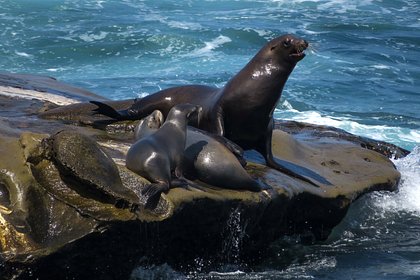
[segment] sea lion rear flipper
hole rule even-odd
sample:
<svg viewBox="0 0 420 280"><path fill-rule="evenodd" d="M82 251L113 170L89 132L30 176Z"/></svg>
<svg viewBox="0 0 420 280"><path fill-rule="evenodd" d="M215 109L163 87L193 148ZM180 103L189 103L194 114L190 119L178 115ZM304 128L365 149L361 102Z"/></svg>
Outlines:
<svg viewBox="0 0 420 280"><path fill-rule="evenodd" d="M101 114L117 120L122 120L126 119L125 116L126 114L121 113L124 111L118 111L113 108L110 106L102 102L96 101L91 101L89 102L99 107L93 110L95 114Z"/></svg>
<svg viewBox="0 0 420 280"><path fill-rule="evenodd" d="M153 183L155 184L150 184L145 186L141 193L145 198L146 202L145 207L147 209L154 209L157 205L160 199L160 194L165 191L169 189L168 185L163 183Z"/></svg>

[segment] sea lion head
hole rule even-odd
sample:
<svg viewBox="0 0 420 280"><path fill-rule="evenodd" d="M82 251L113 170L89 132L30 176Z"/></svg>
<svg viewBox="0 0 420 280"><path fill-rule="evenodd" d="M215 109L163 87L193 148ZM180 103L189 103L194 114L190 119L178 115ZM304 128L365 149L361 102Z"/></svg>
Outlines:
<svg viewBox="0 0 420 280"><path fill-rule="evenodd" d="M155 132L161 127L164 121L164 117L161 111L157 110L156 110L151 113L151 114L139 121L139 122L135 128L135 139L138 140L146 136Z"/></svg>
<svg viewBox="0 0 420 280"><path fill-rule="evenodd" d="M189 120L194 119L196 120L199 116L200 112L202 111L202 107L198 105L194 105L189 103L182 103L184 104L179 104L173 107L172 108L169 113L167 119L184 119Z"/></svg>
<svg viewBox="0 0 420 280"><path fill-rule="evenodd" d="M157 110L155 110L148 116L144 119L143 118L144 124L142 125L146 125L148 128L152 129L156 129L160 128L164 121L164 117L161 111Z"/></svg>
<svg viewBox="0 0 420 280"><path fill-rule="evenodd" d="M266 55L279 64L286 63L295 64L301 60L306 56L304 52L308 47L309 45L307 41L305 40L290 34L288 34L276 38L272 40L268 43L264 49Z"/></svg>

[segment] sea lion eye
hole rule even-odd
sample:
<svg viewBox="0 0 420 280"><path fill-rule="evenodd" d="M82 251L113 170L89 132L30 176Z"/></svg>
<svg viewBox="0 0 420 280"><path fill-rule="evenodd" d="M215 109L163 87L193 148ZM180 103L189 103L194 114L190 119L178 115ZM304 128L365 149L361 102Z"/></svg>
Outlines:
<svg viewBox="0 0 420 280"><path fill-rule="evenodd" d="M283 46L287 48L291 46L291 40L290 39L286 39L283 43Z"/></svg>

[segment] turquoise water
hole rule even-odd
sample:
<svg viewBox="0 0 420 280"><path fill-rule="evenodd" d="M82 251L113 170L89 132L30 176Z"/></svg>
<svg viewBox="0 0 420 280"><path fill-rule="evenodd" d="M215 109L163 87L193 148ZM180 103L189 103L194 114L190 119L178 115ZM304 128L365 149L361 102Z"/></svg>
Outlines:
<svg viewBox="0 0 420 280"><path fill-rule="evenodd" d="M150 268L139 267L132 277L145 278L164 274L166 278L261 279L417 279L420 274L420 122L420 1L328 0L235 1L231 0L149 1L124 0L116 1L0 0L0 66L3 71L49 75L113 99L129 98L143 96L164 88L191 83L221 86L244 65L270 39L285 33L292 33L307 39L311 46L305 59L300 62L292 74L285 88L275 117L335 126L356 134L391 142L413 151L409 158L395 161L403 176L400 192L393 194L380 193L365 197L352 207L350 213L327 242L313 246L302 246L292 238L279 241L272 249L273 253L264 264L254 267L245 267L240 264L226 264L213 272L177 272L166 266Z"/></svg>

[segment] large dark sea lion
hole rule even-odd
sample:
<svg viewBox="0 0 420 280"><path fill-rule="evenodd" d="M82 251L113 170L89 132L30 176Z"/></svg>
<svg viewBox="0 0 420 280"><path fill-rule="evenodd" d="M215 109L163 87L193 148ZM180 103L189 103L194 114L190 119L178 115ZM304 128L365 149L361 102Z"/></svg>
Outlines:
<svg viewBox="0 0 420 280"><path fill-rule="evenodd" d="M127 110L117 111L105 104L95 101L91 102L98 105L97 112L118 120L135 119L141 119L158 109L166 116L171 108L176 104L187 103L197 104L203 107L198 124L194 124L199 128L214 134L223 136L237 144L245 150L255 150L261 153L264 157L268 166L316 185L323 184L330 184L325 178L308 169L284 161L280 161L274 158L271 145L273 125L273 113L280 98L284 85L297 63L305 57L304 50L309 46L306 41L292 35L285 35L272 40L265 45L238 74L231 78L223 88L218 88L199 85L192 85L169 88L150 95L138 100Z"/></svg>
<svg viewBox="0 0 420 280"><path fill-rule="evenodd" d="M197 179L207 184L217 187L231 189L240 189L254 191L260 191L269 187L251 177L242 166L241 162L237 158L226 146L224 142L220 143L219 138L213 138L211 134L188 125L187 129L186 142L182 163L183 174L187 179L192 180ZM137 141L157 131L163 122L163 114L156 109L153 113L140 121L135 130L135 140Z"/></svg>
<svg viewBox="0 0 420 280"><path fill-rule="evenodd" d="M188 118L201 109L198 106L190 104L178 104L171 109L163 125L155 132L145 136L131 146L127 154L126 161L127 168L145 178L149 180L151 184L146 186L141 193L147 198L146 208L154 208L158 201L162 192L166 192L171 188L172 174L177 178L182 178L181 162L186 141L186 134Z"/></svg>

